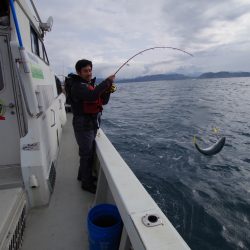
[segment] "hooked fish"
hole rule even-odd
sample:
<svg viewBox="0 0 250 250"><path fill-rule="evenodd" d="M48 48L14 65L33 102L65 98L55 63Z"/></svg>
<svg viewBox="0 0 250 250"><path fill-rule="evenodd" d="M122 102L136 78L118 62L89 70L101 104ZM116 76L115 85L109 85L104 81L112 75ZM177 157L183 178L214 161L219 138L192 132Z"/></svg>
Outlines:
<svg viewBox="0 0 250 250"><path fill-rule="evenodd" d="M197 150L201 153L205 155L210 156L214 155L220 152L224 146L226 141L226 138L225 137L221 137L218 141L211 146L203 149L197 144L196 137L194 137L194 144Z"/></svg>

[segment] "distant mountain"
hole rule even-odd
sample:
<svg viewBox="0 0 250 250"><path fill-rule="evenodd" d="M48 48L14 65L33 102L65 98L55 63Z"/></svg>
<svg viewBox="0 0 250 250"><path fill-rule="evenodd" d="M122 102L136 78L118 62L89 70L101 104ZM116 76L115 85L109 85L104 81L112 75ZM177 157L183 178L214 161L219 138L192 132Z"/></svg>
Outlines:
<svg viewBox="0 0 250 250"><path fill-rule="evenodd" d="M250 77L250 72L230 72L222 71L220 72L215 72L217 73L211 72L203 73L203 74L196 76L192 75L186 75L174 73L172 74L164 74L150 75L133 78L125 79L119 79L115 80L116 83L120 83L139 82L155 81L170 80L177 80L196 79L204 79L219 78L223 78L242 77ZM99 83L105 79L100 78L97 78L95 82Z"/></svg>
<svg viewBox="0 0 250 250"><path fill-rule="evenodd" d="M221 71L216 73L212 72L207 72L197 76L192 75L174 74L166 74L152 75L142 76L134 78L124 79L118 79L114 81L118 83L137 82L149 82L156 81L173 80L177 80L196 79L203 79L218 78L222 78L241 77L250 77L250 72L233 72ZM97 77L96 82L98 84L104 80L104 78L98 78Z"/></svg>
<svg viewBox="0 0 250 250"><path fill-rule="evenodd" d="M202 79L213 78L224 78L241 77L250 77L250 72L226 72L222 71L224 72L219 72L215 73L211 72L201 74L198 78Z"/></svg>
<svg viewBox="0 0 250 250"><path fill-rule="evenodd" d="M118 82L126 83L129 82L142 82L153 81L170 80L179 80L190 79L191 77L181 74L160 74L156 75L149 75L135 78L129 79L122 79L115 81Z"/></svg>

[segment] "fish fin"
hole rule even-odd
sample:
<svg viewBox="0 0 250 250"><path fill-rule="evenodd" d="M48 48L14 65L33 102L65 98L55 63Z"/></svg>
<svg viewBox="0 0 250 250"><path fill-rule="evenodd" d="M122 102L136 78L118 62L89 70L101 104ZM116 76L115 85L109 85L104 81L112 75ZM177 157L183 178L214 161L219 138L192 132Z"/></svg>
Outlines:
<svg viewBox="0 0 250 250"><path fill-rule="evenodd" d="M194 135L193 139L193 143L196 144L197 138L196 140L196 135Z"/></svg>
<svg viewBox="0 0 250 250"><path fill-rule="evenodd" d="M219 128L213 127L212 130L213 133L218 134L219 132Z"/></svg>

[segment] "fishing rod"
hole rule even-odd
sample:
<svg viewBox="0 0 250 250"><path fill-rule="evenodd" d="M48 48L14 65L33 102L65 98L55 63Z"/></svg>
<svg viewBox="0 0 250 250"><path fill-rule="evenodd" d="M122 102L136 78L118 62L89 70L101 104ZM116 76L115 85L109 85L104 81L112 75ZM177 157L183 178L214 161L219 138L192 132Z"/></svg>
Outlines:
<svg viewBox="0 0 250 250"><path fill-rule="evenodd" d="M128 62L137 56L143 53L144 52L151 50L158 49L171 49L180 51L187 54L191 56L193 56L192 54L185 51L181 49L173 47L165 46L155 46L157 47L153 47L146 49L145 49L141 51L140 51L131 57L118 68L114 74L115 75L126 65L127 65Z"/></svg>

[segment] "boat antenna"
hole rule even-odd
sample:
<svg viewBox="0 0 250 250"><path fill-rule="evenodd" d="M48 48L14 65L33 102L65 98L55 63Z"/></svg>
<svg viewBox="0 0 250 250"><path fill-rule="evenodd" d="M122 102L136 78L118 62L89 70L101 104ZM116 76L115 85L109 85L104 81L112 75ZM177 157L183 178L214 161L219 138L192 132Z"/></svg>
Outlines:
<svg viewBox="0 0 250 250"><path fill-rule="evenodd" d="M181 49L173 47L165 46L155 46L157 47L153 47L146 49L145 49L141 51L140 51L131 57L118 68L114 74L115 76L126 64L127 66L127 63L135 57L143 53L144 52L151 50L158 49L171 49L180 51L187 54L191 56L193 56L193 55Z"/></svg>
<svg viewBox="0 0 250 250"><path fill-rule="evenodd" d="M41 19L36 8L35 4L34 4L33 0L30 0L31 6L32 4L33 10L34 10L40 24L41 23L42 23Z"/></svg>

